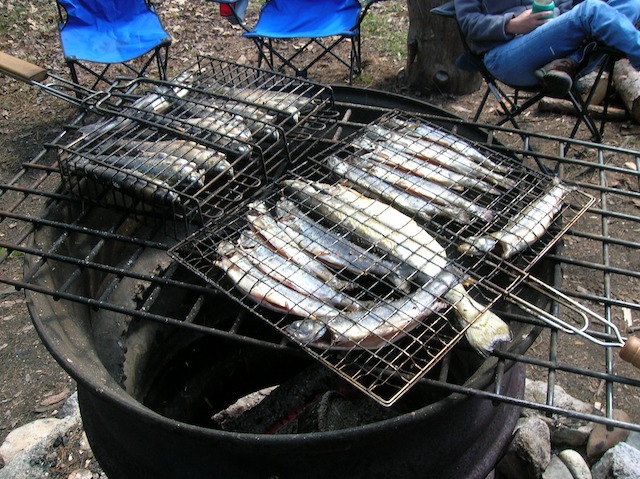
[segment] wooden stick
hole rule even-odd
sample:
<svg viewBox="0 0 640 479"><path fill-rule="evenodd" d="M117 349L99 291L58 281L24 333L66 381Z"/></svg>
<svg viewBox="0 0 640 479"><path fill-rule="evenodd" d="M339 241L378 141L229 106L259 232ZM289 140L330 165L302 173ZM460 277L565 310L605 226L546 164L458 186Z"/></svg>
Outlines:
<svg viewBox="0 0 640 479"><path fill-rule="evenodd" d="M4 73L23 82L29 83L42 81L47 78L48 73L45 69L0 51L0 72Z"/></svg>

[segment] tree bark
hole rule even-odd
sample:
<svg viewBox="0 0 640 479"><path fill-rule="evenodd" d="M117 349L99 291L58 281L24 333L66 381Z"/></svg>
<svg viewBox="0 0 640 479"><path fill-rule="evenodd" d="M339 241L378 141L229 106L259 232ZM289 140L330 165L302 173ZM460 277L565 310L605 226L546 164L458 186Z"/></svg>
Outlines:
<svg viewBox="0 0 640 479"><path fill-rule="evenodd" d="M407 0L408 7L409 25L407 44L407 60L406 73L409 86L420 91L434 93L467 94L478 90L482 83L482 77L477 73L472 73L464 71L456 67L455 62L459 55L464 51L456 24L454 19L441 16L431 13L431 9L441 5L444 0Z"/></svg>
<svg viewBox="0 0 640 479"><path fill-rule="evenodd" d="M613 80L615 87L627 110L636 122L640 122L640 73L632 67L627 59L621 59L616 62L614 67Z"/></svg>

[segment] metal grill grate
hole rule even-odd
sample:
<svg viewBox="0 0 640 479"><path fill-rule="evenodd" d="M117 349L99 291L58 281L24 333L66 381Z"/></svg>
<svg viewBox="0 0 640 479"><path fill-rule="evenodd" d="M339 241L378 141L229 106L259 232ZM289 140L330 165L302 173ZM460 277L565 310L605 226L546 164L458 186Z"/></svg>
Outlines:
<svg viewBox="0 0 640 479"><path fill-rule="evenodd" d="M273 348L292 347L273 328L260 326L254 315L232 308L227 295L216 292L206 281L167 259L166 253L176 242L159 228L123 211L107 207L86 208L78 198L61 188L57 159L57 145L67 144L74 131L72 127L29 163L18 176L2 186L1 219L11 227L0 241L1 282L33 294L51 298L56 311L73 310L73 321L91 322L94 316L150 321ZM627 335L639 330L637 292L639 276L637 232L640 222L636 204L640 199L640 151L467 123L447 116L424 116L421 117L471 139L478 145L535 167L538 162L558 171L563 181L598 199L564 236L564 246L554 248L529 271L533 275L553 273L552 285L563 294L610 319ZM626 401L637 401L640 389L636 370L616 359L615 348L595 345L569 334L534 317L501 302L492 308L508 320L519 341L510 348L499 348L485 361L459 343L423 378L419 379L412 390L434 394L460 393L639 431L636 417L627 423L612 419L613 407L624 407ZM526 364L529 377L544 380L550 388L547 397L513 398L501 389L501 374L514 363ZM345 100L336 102L336 110L342 112L338 126L349 134L390 110L366 106L363 99L349 91ZM584 400L597 403L603 414L579 413L554 404L554 393L560 386ZM606 325L590 323L583 332L617 346L616 337ZM121 301L115 292L144 283L144 293L134 301ZM29 268L25 277L13 275L16 252L25 254ZM543 301L541 307L561 319L568 313L563 305ZM520 284L517 295L536 301L530 287ZM50 328L36 312L34 319L39 330ZM577 348L584 352L583 358L569 352ZM452 228L446 222L439 225L444 233ZM472 372L460 373L460 362ZM533 143L536 153L526 148Z"/></svg>

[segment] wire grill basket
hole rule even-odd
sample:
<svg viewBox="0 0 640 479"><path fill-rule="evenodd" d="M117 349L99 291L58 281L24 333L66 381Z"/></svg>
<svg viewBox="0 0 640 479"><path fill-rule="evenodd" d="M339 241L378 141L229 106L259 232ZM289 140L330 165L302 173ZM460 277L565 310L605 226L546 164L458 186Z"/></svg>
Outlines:
<svg viewBox="0 0 640 479"><path fill-rule="evenodd" d="M594 201L592 197L559 183L556 179L521 165L510 157L469 142L415 115L393 111L344 138L319 138L304 158L296 158L286 173L223 217L209 223L170 251L174 258L257 315L350 382L383 404L391 405L443 358L466 335L472 344L486 339L481 320L491 311L525 315L529 303L519 295L521 283L531 282L533 268ZM329 266L331 274L322 285L296 283L298 269L305 269L307 261ZM417 168L421 165L440 172L457 172L455 197L448 198L452 188L443 188L429 175L429 181L419 182ZM482 250L466 248L473 238L492 239L497 231L509 231L527 244L508 238ZM483 156L484 166L473 174L447 162L471 155ZM326 285L331 309L307 302L309 297L319 297ZM544 206L555 188L563 188L561 197L550 210ZM470 321L461 320L469 297L477 309ZM329 242L328 251L315 248L312 239L318 235ZM296 185L325 192L313 199ZM271 262L274 256L284 257L286 266L298 265L291 270ZM347 265L353 258L368 261L368 266ZM376 223L382 217L398 221L396 226ZM418 207L407 201L408 195L422 199ZM437 135L427 139L415 126ZM423 247L430 237L435 241L433 249ZM513 251L501 246L510 242L518 249ZM413 236L416 225L426 236ZM350 196L334 202L345 190ZM364 198L362 214L357 198ZM406 235L389 237L406 229ZM452 294L450 286L465 295ZM434 292L436 300L427 295L423 291ZM311 328L313 335L307 337L305 328ZM257 252L266 245L265 256Z"/></svg>
<svg viewBox="0 0 640 479"><path fill-rule="evenodd" d="M136 213L148 213L156 217L183 220L188 228L205 222L228 202L238 201L236 194L261 188L272 175L290 162L293 149L311 135L321 134L333 118L331 89L313 83L201 56L197 63L170 82L141 79L121 81L108 91L93 95L82 103L85 108L101 115L98 121L79 128L69 142L57 148L61 174L68 189L83 198L101 205L116 205ZM219 196L224 188L226 197Z"/></svg>

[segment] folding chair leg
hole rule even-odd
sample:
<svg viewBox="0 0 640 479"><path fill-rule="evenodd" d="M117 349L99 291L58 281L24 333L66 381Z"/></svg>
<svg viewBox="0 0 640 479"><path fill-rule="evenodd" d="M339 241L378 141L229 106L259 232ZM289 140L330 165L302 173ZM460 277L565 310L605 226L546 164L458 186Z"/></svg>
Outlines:
<svg viewBox="0 0 640 479"><path fill-rule="evenodd" d="M483 96L479 106L472 120L473 122L477 122L482 112L483 111L489 96L491 94L491 90L489 86L488 86Z"/></svg>

